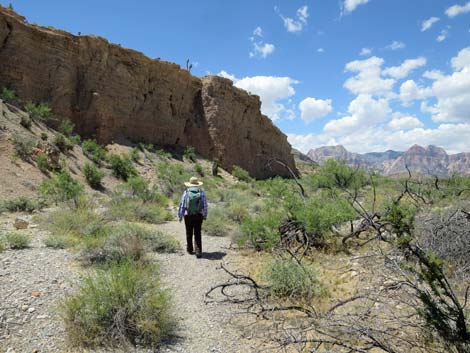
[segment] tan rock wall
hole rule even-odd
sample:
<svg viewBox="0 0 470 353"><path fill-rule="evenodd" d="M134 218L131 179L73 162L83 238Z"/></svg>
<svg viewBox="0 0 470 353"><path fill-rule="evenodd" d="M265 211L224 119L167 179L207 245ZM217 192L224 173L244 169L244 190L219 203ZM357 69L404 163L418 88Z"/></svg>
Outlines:
<svg viewBox="0 0 470 353"><path fill-rule="evenodd" d="M286 137L265 116L261 115L259 98L234 87L230 81L212 77L199 79L177 65L159 60L153 60L136 51L125 49L96 36L75 36L62 31L30 25L19 16L6 9L0 7L0 87L5 86L15 90L19 97L49 103L58 119L69 118L75 123L77 131L84 136L93 137L104 143L134 141L166 145L194 146L199 153L208 158L218 158L222 166L229 169L235 164L247 169L252 175L261 178L276 174L287 174L284 170L279 169L272 171L264 167L269 158L280 158L295 168Z"/></svg>

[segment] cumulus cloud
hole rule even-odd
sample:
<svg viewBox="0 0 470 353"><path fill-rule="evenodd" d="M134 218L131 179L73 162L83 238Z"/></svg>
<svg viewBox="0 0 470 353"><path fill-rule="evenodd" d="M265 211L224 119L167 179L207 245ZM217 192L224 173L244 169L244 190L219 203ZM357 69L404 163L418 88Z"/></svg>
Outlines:
<svg viewBox="0 0 470 353"><path fill-rule="evenodd" d="M360 53L358 54L361 56L370 56L372 53L372 49L370 48L362 48Z"/></svg>
<svg viewBox="0 0 470 353"><path fill-rule="evenodd" d="M332 99L321 100L323 99L316 99L312 97L308 97L299 103L299 108L301 112L301 118L305 123L309 123L316 119L322 118L328 114L333 111L332 103Z"/></svg>
<svg viewBox="0 0 470 353"><path fill-rule="evenodd" d="M273 44L263 42L262 38L263 36L263 32L262 28L258 26L253 32L253 36L249 38L252 44L252 49L249 53L249 57L252 58L256 57L261 58L265 58L273 53L275 49L275 45Z"/></svg>
<svg viewBox="0 0 470 353"><path fill-rule="evenodd" d="M436 17L432 17L422 22L421 27L421 31L423 32L429 30L433 25L434 24L440 20L440 18Z"/></svg>
<svg viewBox="0 0 470 353"><path fill-rule="evenodd" d="M436 76L432 86L432 91L436 98L437 103L431 107L423 106L424 110L434 114L433 120L437 122L470 122L470 46L461 50L456 57L452 58L451 62L454 72L449 75Z"/></svg>
<svg viewBox="0 0 470 353"><path fill-rule="evenodd" d="M357 73L355 76L346 80L344 87L355 94L366 94L381 95L389 93L396 81L393 79L385 79L381 77L381 67L384 63L384 59L374 56L364 60L358 60L347 63L345 69L347 71Z"/></svg>
<svg viewBox="0 0 470 353"><path fill-rule="evenodd" d="M399 97L404 105L407 106L415 100L422 100L432 95L432 89L428 87L421 87L413 80L408 80L401 84Z"/></svg>
<svg viewBox="0 0 470 353"><path fill-rule="evenodd" d="M400 114L399 114L393 118L387 125L387 127L395 131L396 130L409 130L411 129L423 127L424 125L417 117L413 116L404 116Z"/></svg>
<svg viewBox="0 0 470 353"><path fill-rule="evenodd" d="M395 51L396 50L402 49L406 47L405 43L398 41L393 41L393 42L386 46L385 48L389 50Z"/></svg>
<svg viewBox="0 0 470 353"><path fill-rule="evenodd" d="M358 6L366 4L370 1L368 0L344 0L342 8L342 12L346 14L353 12Z"/></svg>
<svg viewBox="0 0 470 353"><path fill-rule="evenodd" d="M391 67L387 68L383 71L383 74L392 77L396 79L400 79L404 78L409 75L409 73L417 68L421 67L427 64L426 58L422 57L417 58L405 60L400 66Z"/></svg>
<svg viewBox="0 0 470 353"><path fill-rule="evenodd" d="M470 13L470 2L467 3L463 5L459 5L457 4L452 6L448 8L447 9L445 12L448 17L452 18L456 16L461 14Z"/></svg>
<svg viewBox="0 0 470 353"><path fill-rule="evenodd" d="M324 127L324 132L335 136L339 136L355 132L363 128L386 121L391 111L387 99L374 99L371 95L361 94L354 99L350 104L348 108L350 115L339 119L329 121Z"/></svg>
<svg viewBox="0 0 470 353"><path fill-rule="evenodd" d="M305 5L297 10L296 14L296 18L285 17L282 15L280 15L283 21L284 25L288 32L294 33L297 32L301 32L307 24L307 20L309 16L308 10L308 6Z"/></svg>

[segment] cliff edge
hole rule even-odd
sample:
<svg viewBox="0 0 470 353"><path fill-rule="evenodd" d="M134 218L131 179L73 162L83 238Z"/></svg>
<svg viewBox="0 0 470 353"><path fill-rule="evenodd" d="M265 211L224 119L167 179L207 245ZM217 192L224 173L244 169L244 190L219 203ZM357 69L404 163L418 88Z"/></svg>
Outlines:
<svg viewBox="0 0 470 353"><path fill-rule="evenodd" d="M276 175L288 175L287 171L274 164L271 170L266 163L273 158L281 159L295 171L295 164L287 138L267 117L261 114L259 98L235 87L230 80L214 76L200 78L193 76L178 65L160 60L151 59L136 51L127 49L96 36L76 36L60 30L31 25L22 17L10 10L0 6L0 87L12 88L20 98L38 102L48 102L58 120L68 118L75 124L76 132L85 137L93 137L102 143L130 141L167 145L193 146L202 156L211 159L218 159L221 166L230 171L234 165L239 165L256 178L264 178Z"/></svg>

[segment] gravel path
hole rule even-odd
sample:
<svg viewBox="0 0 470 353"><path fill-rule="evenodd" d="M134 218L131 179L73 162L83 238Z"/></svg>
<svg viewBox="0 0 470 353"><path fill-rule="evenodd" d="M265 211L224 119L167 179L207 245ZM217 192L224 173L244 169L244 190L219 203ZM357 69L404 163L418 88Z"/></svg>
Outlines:
<svg viewBox="0 0 470 353"><path fill-rule="evenodd" d="M23 231L29 233L32 239L31 247L23 250L7 250L0 253L0 353L14 353L27 352L31 353L48 352L79 352L67 346L65 331L58 312L59 301L78 286L83 270L76 261L74 254L66 250L55 250L44 247L43 240L48 234L37 229L33 223L28 229ZM237 309L232 305L223 305L219 303L204 304L204 295L211 286L224 282L227 278L227 274L219 268L222 261L231 268L236 268L240 255L235 251L229 249L231 239L203 236L203 257L199 259L182 251L174 254L155 254L155 259L161 266L163 285L172 290L178 324L177 337L161 348L158 352L211 353L241 353L260 352L255 343L243 334L241 328L230 323ZM176 237L185 249L184 223L169 222L155 227ZM131 352L148 353L152 350L137 348L127 348L122 350L80 350L80 352ZM9 231L13 229L14 214L0 220L0 231ZM30 222L31 216L20 216Z"/></svg>

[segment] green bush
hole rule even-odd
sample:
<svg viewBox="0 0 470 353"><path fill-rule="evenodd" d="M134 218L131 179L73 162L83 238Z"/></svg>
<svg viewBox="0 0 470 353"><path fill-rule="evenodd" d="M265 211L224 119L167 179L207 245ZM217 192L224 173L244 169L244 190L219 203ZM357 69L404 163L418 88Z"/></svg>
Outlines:
<svg viewBox="0 0 470 353"><path fill-rule="evenodd" d="M49 164L47 155L43 154L39 154L38 156L37 154L36 161L37 167L38 167L40 171L46 174L48 173L50 169L51 169Z"/></svg>
<svg viewBox="0 0 470 353"><path fill-rule="evenodd" d="M195 162L196 156L195 148L191 146L187 146L184 152L184 157L192 161L193 162Z"/></svg>
<svg viewBox="0 0 470 353"><path fill-rule="evenodd" d="M102 180L104 176L104 172L97 168L96 165L90 163L86 163L84 166L83 171L85 177L88 184L93 188L99 188L101 185Z"/></svg>
<svg viewBox="0 0 470 353"><path fill-rule="evenodd" d="M49 106L45 103L35 104L31 102L27 102L24 107L26 112L30 115L31 119L35 120L46 121L50 120L54 117L53 116L52 112Z"/></svg>
<svg viewBox="0 0 470 353"><path fill-rule="evenodd" d="M229 221L226 214L223 209L216 207L211 209L209 213L207 218L203 223L203 229L206 234L213 236L224 236L228 235L230 230L230 226Z"/></svg>
<svg viewBox="0 0 470 353"><path fill-rule="evenodd" d="M106 159L106 150L102 147L94 140L87 139L89 140L84 140L81 145L83 151L86 156L94 162L99 165L100 163Z"/></svg>
<svg viewBox="0 0 470 353"><path fill-rule="evenodd" d="M56 134L53 142L61 152L65 153L73 149L74 145L74 143L68 138L62 134L61 133L57 133L59 134Z"/></svg>
<svg viewBox="0 0 470 353"><path fill-rule="evenodd" d="M131 160L127 156L123 156L114 154L109 157L109 160L113 171L113 175L118 178L120 178L126 181L132 176L137 176L137 171L133 165Z"/></svg>
<svg viewBox="0 0 470 353"><path fill-rule="evenodd" d="M163 208L160 204L151 202L144 202L139 199L131 199L119 197L115 197L111 201L105 216L109 219L117 221L122 220L140 222L138 221L156 224L172 220L174 219L173 215Z"/></svg>
<svg viewBox="0 0 470 353"><path fill-rule="evenodd" d="M326 295L326 288L318 281L316 271L312 266L306 265L300 265L292 259L276 259L266 267L263 273L264 280L268 281L270 293L273 297L280 298L293 298L297 299L310 300L315 297Z"/></svg>
<svg viewBox="0 0 470 353"><path fill-rule="evenodd" d="M73 245L73 241L70 236L64 235L51 234L44 239L44 245L47 247L55 249L65 249L70 247Z"/></svg>
<svg viewBox="0 0 470 353"><path fill-rule="evenodd" d="M16 95L14 91L6 88L7 87L3 87L1 95L1 98L4 102L11 103L17 100L17 99Z"/></svg>
<svg viewBox="0 0 470 353"><path fill-rule="evenodd" d="M18 157L24 160L30 160L33 150L37 143L34 139L26 137L23 137L19 135L14 135L13 138L12 142L14 146L15 152Z"/></svg>
<svg viewBox="0 0 470 353"><path fill-rule="evenodd" d="M75 125L69 120L71 119L65 119L63 120L62 120L58 128L58 131L63 134L63 135L68 137L72 136L72 135L74 128Z"/></svg>
<svg viewBox="0 0 470 353"><path fill-rule="evenodd" d="M31 128L32 124L32 120L29 116L25 115L21 115L20 121L20 125L29 130Z"/></svg>
<svg viewBox="0 0 470 353"><path fill-rule="evenodd" d="M11 232L6 234L6 239L8 244L11 249L24 249L29 247L30 243L30 239L27 235L17 232Z"/></svg>
<svg viewBox="0 0 470 353"><path fill-rule="evenodd" d="M43 208L44 204L38 201L34 201L26 197L20 197L15 199L4 201L1 208L5 209L10 212L26 212L31 213L35 210Z"/></svg>
<svg viewBox="0 0 470 353"><path fill-rule="evenodd" d="M241 181L250 182L252 181L252 179L247 171L240 167L235 165L234 167L233 165L232 175Z"/></svg>
<svg viewBox="0 0 470 353"><path fill-rule="evenodd" d="M77 181L73 179L69 172L63 170L53 177L52 179L43 181L39 187L39 192L47 199L51 200L57 204L58 202L73 201L74 205L76 205L80 196L83 194L83 186Z"/></svg>
<svg viewBox="0 0 470 353"><path fill-rule="evenodd" d="M79 346L115 345L138 342L147 346L156 347L162 339L172 334L174 327L174 321L170 313L170 300L169 293L161 288L158 271L155 266L147 266L129 261L116 264L98 271L95 275L86 277L76 294L64 300L62 307L63 316L67 333L72 344Z"/></svg>

